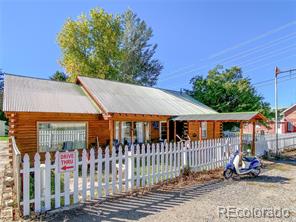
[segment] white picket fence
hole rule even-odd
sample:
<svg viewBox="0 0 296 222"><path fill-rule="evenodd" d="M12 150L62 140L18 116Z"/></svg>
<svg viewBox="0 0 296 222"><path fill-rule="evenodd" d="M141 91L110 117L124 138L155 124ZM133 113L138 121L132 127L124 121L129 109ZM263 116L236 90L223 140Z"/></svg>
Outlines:
<svg viewBox="0 0 296 222"><path fill-rule="evenodd" d="M38 137L39 145L44 151L48 151L57 150L62 145L63 141L69 141L73 142L73 147L76 148L80 148L85 147L86 130L76 129L67 130L63 129L62 130L50 129L40 129L38 133Z"/></svg>
<svg viewBox="0 0 296 222"><path fill-rule="evenodd" d="M261 155L264 154L265 151L268 151L274 153L276 152L276 140L275 135L261 135L263 136L258 137L256 143L256 153L257 155ZM279 152L284 152L282 151L296 148L296 133L289 133L285 134L279 134L278 137L278 144Z"/></svg>
<svg viewBox="0 0 296 222"><path fill-rule="evenodd" d="M137 146L125 147L123 151L121 146L117 155L114 148L109 156L109 149L106 147L104 155L101 147L96 151L92 148L89 153L85 150L83 150L81 159L79 153L76 149L76 170L72 172L59 173L59 152L55 152L55 159L51 160L50 152L45 154L45 162L43 165L40 160L40 155L36 153L33 166L31 168L29 156L26 153L23 159L23 168L21 171L23 180L22 193L22 198L23 216L29 215L33 211L37 213L94 199L107 198L108 196L132 191L140 188L152 186L160 182L170 180L180 175L187 166L196 171L213 169L224 166L232 150L238 149L239 145L239 138L232 138L222 139L208 140L201 142L166 144L157 144Z"/></svg>

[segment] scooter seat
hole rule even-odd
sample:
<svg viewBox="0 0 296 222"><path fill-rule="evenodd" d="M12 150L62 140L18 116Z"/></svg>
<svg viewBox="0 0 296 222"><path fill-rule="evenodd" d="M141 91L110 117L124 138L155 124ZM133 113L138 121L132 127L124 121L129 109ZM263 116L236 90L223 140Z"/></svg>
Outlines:
<svg viewBox="0 0 296 222"><path fill-rule="evenodd" d="M257 158L255 157L242 157L242 160L247 162L251 162Z"/></svg>

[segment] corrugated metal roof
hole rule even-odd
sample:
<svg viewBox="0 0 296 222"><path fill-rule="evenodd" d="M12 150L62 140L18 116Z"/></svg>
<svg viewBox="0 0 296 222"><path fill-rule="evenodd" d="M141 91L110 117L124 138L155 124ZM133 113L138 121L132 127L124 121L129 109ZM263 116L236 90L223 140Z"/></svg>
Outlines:
<svg viewBox="0 0 296 222"><path fill-rule="evenodd" d="M261 119L265 120L265 117L260 114L261 113L255 112L236 112L234 113L222 113L210 114L190 115L181 115L173 118L173 120L178 121L189 121L191 120L202 121L248 121L254 119Z"/></svg>
<svg viewBox="0 0 296 222"><path fill-rule="evenodd" d="M135 85L106 80L78 76L78 79L87 90L100 104L108 113L124 113L143 114L166 115L175 115L198 114L215 113L217 112L195 100L184 93L177 92L155 88Z"/></svg>
<svg viewBox="0 0 296 222"><path fill-rule="evenodd" d="M74 84L41 79L6 74L4 80L4 90L3 111L30 112L48 112L71 113L77 113L96 114L101 113L78 85Z"/></svg>

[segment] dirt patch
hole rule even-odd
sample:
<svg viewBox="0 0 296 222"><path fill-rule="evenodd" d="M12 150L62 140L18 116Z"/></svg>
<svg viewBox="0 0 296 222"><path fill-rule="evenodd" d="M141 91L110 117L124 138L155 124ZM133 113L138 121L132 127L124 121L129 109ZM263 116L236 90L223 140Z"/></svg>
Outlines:
<svg viewBox="0 0 296 222"><path fill-rule="evenodd" d="M189 170L190 171L185 170L185 172L180 176L168 182L160 183L158 189L164 191L169 191L174 189L178 189L186 187L193 185L202 184L209 181L218 180L223 180L223 168L207 171L194 172Z"/></svg>

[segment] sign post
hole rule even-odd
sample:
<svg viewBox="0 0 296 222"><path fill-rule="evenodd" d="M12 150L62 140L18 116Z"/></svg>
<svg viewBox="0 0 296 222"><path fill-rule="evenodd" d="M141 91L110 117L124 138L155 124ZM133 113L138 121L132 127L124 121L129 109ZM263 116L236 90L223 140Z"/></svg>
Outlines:
<svg viewBox="0 0 296 222"><path fill-rule="evenodd" d="M60 173L65 172L75 171L76 165L76 153L73 151L68 151L64 152L61 152L59 155L59 171Z"/></svg>

